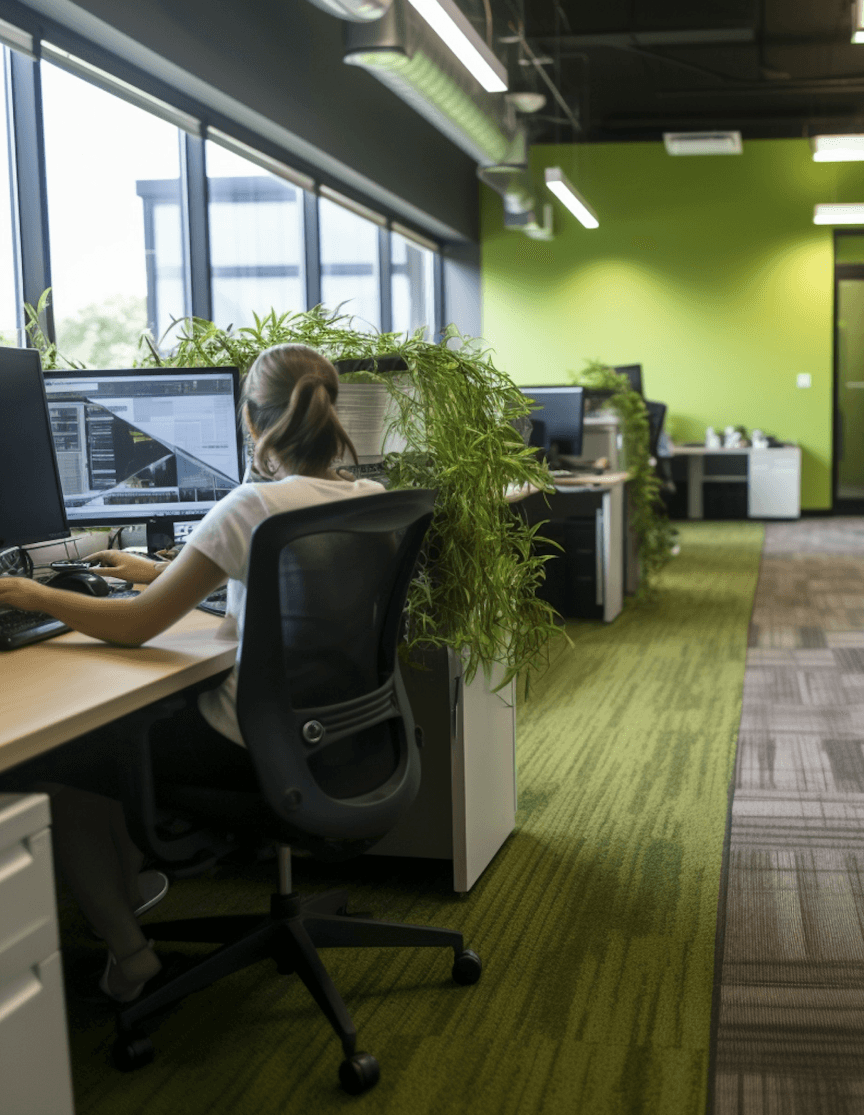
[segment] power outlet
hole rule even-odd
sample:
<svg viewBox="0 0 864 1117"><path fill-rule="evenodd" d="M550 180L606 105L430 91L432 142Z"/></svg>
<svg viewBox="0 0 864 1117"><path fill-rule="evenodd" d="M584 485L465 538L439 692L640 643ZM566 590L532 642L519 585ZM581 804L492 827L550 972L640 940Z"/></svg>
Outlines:
<svg viewBox="0 0 864 1117"><path fill-rule="evenodd" d="M796 386L799 388L810 388L812 385L812 377L810 373L802 372L797 374L796 381Z"/></svg>

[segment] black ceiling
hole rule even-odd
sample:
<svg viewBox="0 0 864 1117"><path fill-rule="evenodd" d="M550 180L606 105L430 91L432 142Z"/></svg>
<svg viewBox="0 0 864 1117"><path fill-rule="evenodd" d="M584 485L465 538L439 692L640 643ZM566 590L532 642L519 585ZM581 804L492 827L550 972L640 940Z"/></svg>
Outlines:
<svg viewBox="0 0 864 1117"><path fill-rule="evenodd" d="M588 0L459 0L485 39L493 38L495 53L507 58L511 88L546 92L548 104L529 120L532 142L586 142L658 139L664 131L737 129L747 138L799 137L821 132L864 131L864 45L851 45L852 0ZM559 104L529 59L536 56L565 103Z"/></svg>

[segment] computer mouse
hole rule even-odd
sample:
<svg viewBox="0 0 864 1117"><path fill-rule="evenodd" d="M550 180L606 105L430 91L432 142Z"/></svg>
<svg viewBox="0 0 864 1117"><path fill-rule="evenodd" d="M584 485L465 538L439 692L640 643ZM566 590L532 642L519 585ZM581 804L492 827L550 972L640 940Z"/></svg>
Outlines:
<svg viewBox="0 0 864 1117"><path fill-rule="evenodd" d="M80 570L78 571L65 571L57 573L45 583L52 588L63 589L92 595L98 597L108 596L110 592L110 586L103 577L88 570Z"/></svg>

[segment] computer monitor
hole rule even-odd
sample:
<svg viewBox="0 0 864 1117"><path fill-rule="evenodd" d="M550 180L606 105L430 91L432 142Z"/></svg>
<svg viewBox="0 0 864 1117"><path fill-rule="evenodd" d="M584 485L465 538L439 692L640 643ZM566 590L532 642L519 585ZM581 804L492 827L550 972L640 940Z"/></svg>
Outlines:
<svg viewBox="0 0 864 1117"><path fill-rule="evenodd" d="M562 453L580 458L582 451L583 427L583 388L574 386L529 386L519 389L532 403L532 410L529 417L535 426L530 439L531 443L543 449L550 462L555 465Z"/></svg>
<svg viewBox="0 0 864 1117"><path fill-rule="evenodd" d="M0 512L0 548L20 546L42 541L64 539L70 536L52 438L39 352L33 349L0 347Z"/></svg>
<svg viewBox="0 0 864 1117"><path fill-rule="evenodd" d="M614 371L627 376L630 382L632 389L640 395L644 396L642 378L642 368L641 364L631 364L633 365L615 366Z"/></svg>
<svg viewBox="0 0 864 1117"><path fill-rule="evenodd" d="M149 550L174 542L174 523L201 518L219 499L241 482L242 439L238 423L239 378L237 369L205 367L84 371L80 370L47 371L45 386L67 517L71 526L147 523Z"/></svg>

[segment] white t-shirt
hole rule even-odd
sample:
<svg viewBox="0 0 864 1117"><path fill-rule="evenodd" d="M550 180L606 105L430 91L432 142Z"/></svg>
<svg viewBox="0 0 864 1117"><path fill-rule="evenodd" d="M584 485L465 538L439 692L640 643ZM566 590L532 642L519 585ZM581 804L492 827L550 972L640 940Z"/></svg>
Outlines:
<svg viewBox="0 0 864 1117"><path fill-rule="evenodd" d="M376 482L362 479L354 481L330 480L293 475L275 482L241 484L217 503L188 537L187 545L193 547L219 566L228 576L226 617L217 635L223 638L242 641L251 539L253 529L270 515L384 491L383 486ZM218 688L200 695L198 704L201 713L213 728L239 745L244 745L236 713L237 665Z"/></svg>

